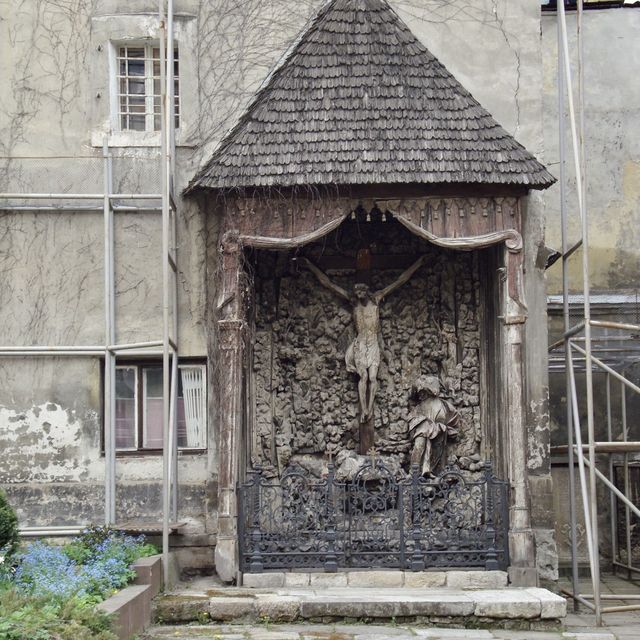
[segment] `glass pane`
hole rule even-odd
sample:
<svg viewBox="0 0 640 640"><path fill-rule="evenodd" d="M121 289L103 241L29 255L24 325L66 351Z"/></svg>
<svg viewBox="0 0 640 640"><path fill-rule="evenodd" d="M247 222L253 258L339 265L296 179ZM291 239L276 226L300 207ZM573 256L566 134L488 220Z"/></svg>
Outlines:
<svg viewBox="0 0 640 640"><path fill-rule="evenodd" d="M116 397L129 399L135 397L135 369L131 367L123 368L118 367L116 370Z"/></svg>
<svg viewBox="0 0 640 640"><path fill-rule="evenodd" d="M158 399L154 398L147 398L145 409L145 429L144 448L161 449L163 445L163 403L162 398Z"/></svg>
<svg viewBox="0 0 640 640"><path fill-rule="evenodd" d="M136 404L135 394L136 390L135 368L116 368L116 394L115 411L116 449L136 449L136 422L135 418Z"/></svg>
<svg viewBox="0 0 640 640"><path fill-rule="evenodd" d="M178 437L184 432L183 441L178 445L190 448L203 448L205 444L206 414L206 403L205 372L203 367L197 366L180 366L179 398L183 401L178 403ZM184 427L179 421L184 420Z"/></svg>
<svg viewBox="0 0 640 640"><path fill-rule="evenodd" d="M161 90L161 85L160 80L154 80L154 89L153 89L155 97L156 96L160 96Z"/></svg>
<svg viewBox="0 0 640 640"><path fill-rule="evenodd" d="M163 372L162 367L145 367L146 391L146 396L154 398L162 398L163 394Z"/></svg>
<svg viewBox="0 0 640 640"><path fill-rule="evenodd" d="M119 69L119 75L123 76L126 75L126 61L122 60L120 60Z"/></svg>
<svg viewBox="0 0 640 640"><path fill-rule="evenodd" d="M159 77L161 72L160 67L160 62L155 60L154 59L153 66L153 75L157 77Z"/></svg>
<svg viewBox="0 0 640 640"><path fill-rule="evenodd" d="M185 415L185 402L180 393L179 395L177 404L178 416L177 424L178 446L182 448L191 446L188 441L186 420Z"/></svg>
<svg viewBox="0 0 640 640"><path fill-rule="evenodd" d="M144 58L144 47L127 47L127 54L129 58Z"/></svg>
<svg viewBox="0 0 640 640"><path fill-rule="evenodd" d="M180 116L176 115L174 125L176 129L179 128L179 117Z"/></svg>
<svg viewBox="0 0 640 640"><path fill-rule="evenodd" d="M145 115L133 115L129 117L129 130L145 131Z"/></svg>
<svg viewBox="0 0 640 640"><path fill-rule="evenodd" d="M144 374L145 401L144 422L144 448L162 448L163 442L163 372L161 367L144 367Z"/></svg>
<svg viewBox="0 0 640 640"><path fill-rule="evenodd" d="M158 47L154 47L152 51L152 57L159 60L160 54L160 50Z"/></svg>
<svg viewBox="0 0 640 640"><path fill-rule="evenodd" d="M144 80L129 80L128 85L128 93L132 94L141 95L145 95L145 84Z"/></svg>
<svg viewBox="0 0 640 640"><path fill-rule="evenodd" d="M119 47L119 55L120 57L124 57L126 54L126 47Z"/></svg>
<svg viewBox="0 0 640 640"><path fill-rule="evenodd" d="M145 67L144 60L129 60L127 65L128 71L128 76L144 76L145 72Z"/></svg>
<svg viewBox="0 0 640 640"><path fill-rule="evenodd" d="M159 131L161 128L161 120L160 116L155 116L154 119L154 131Z"/></svg>

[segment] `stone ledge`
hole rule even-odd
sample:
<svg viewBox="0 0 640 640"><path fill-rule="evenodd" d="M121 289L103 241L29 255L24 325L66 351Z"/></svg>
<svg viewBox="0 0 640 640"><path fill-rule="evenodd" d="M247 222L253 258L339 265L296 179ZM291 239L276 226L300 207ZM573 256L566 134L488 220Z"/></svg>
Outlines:
<svg viewBox="0 0 640 640"><path fill-rule="evenodd" d="M484 590L471 593L475 603L474 615L478 617L520 619L541 618L542 605L540 598L521 589L506 589L504 590Z"/></svg>
<svg viewBox="0 0 640 640"><path fill-rule="evenodd" d="M292 622L298 619L325 622L362 619L377 620L411 620L428 623L436 622L459 627L487 626L495 623L501 626L522 625L527 628L555 629L566 612L566 600L543 589L506 588L502 589L403 588L394 587L373 589L369 587L301 587L262 589L234 588L216 589L215 594L165 596L157 599L155 609L156 618L164 622L200 621L204 618L222 622L268 620L274 622Z"/></svg>
<svg viewBox="0 0 640 640"><path fill-rule="evenodd" d="M500 589L508 586L508 574L502 571L466 570L434 571L425 571L415 572L399 570L368 570L358 571L352 570L332 573L314 571L310 572L269 572L252 574L248 573L243 574L243 586L256 589L290 587L343 587L348 586L377 588L426 587L449 587L459 589Z"/></svg>
<svg viewBox="0 0 640 640"><path fill-rule="evenodd" d="M136 574L134 584L119 591L109 598L96 606L98 609L113 616L112 628L120 640L127 640L142 631L149 625L151 618L152 599L158 594L163 584L161 555L143 558L133 563L132 568Z"/></svg>

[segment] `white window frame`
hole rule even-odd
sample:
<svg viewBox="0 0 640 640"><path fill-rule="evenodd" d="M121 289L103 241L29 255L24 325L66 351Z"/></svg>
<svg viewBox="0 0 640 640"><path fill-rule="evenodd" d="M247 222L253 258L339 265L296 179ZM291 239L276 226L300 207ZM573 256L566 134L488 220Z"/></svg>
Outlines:
<svg viewBox="0 0 640 640"><path fill-rule="evenodd" d="M116 366L116 369L128 370L133 368L135 377L135 390L134 394L135 416L134 424L135 434L135 448L117 448L116 453L136 453L145 454L162 452L161 448L151 448L145 447L147 422L147 399L146 370L150 368L162 368L162 362L144 361L142 362L131 362ZM207 368L206 364L186 362L178 365L179 376L182 369L197 369L201 370L202 388L202 414L203 424L202 441L199 446L188 447L179 445L178 451L197 452L208 450L208 397Z"/></svg>
<svg viewBox="0 0 640 640"><path fill-rule="evenodd" d="M160 130L154 129L154 99L153 48L159 48L159 40L133 40L111 41L109 51L110 113L111 129L114 133L140 137L158 136ZM145 130L122 129L122 116L128 113L121 111L120 100L120 80L127 77L120 74L120 60L119 51L120 47L133 48L144 48L145 72L144 76L145 86ZM178 95L173 94L176 107L174 114L179 122L175 129L177 133L183 120L182 113L182 84L180 80L180 48L176 41L175 46L176 58L178 62L178 75L173 77L178 83Z"/></svg>
<svg viewBox="0 0 640 640"><path fill-rule="evenodd" d="M117 365L116 370L134 370L134 447L116 447L116 451L129 452L134 452L140 450L139 433L139 425L138 396L139 382L138 378L139 374L139 367L135 365ZM117 444L117 437L116 439L116 446Z"/></svg>

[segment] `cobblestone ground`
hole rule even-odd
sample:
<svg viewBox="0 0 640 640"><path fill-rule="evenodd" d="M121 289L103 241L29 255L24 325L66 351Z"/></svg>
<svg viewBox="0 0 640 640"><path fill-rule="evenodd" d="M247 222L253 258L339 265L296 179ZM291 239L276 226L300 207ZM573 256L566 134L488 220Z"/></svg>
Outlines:
<svg viewBox="0 0 640 640"><path fill-rule="evenodd" d="M247 625L165 626L152 628L143 640L169 640L174 637L183 640L388 640L569 640L640 640L640 624L618 629L614 632L608 629L590 629L585 626L577 628L580 630L557 632L542 632L503 630L478 630L422 628L412 626L376 625L276 625Z"/></svg>

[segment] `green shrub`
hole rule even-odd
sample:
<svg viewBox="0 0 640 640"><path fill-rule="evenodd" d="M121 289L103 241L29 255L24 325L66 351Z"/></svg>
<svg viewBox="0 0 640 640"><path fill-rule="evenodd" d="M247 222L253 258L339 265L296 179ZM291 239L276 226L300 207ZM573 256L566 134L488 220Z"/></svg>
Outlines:
<svg viewBox="0 0 640 640"><path fill-rule="evenodd" d="M17 550L19 543L19 537L18 520L15 512L8 502L5 494L0 488L0 554L9 556Z"/></svg>
<svg viewBox="0 0 640 640"><path fill-rule="evenodd" d="M18 593L13 589L0 592L0 640L116 640L116 636L110 631L110 617L77 598L72 598L61 605L60 601Z"/></svg>

